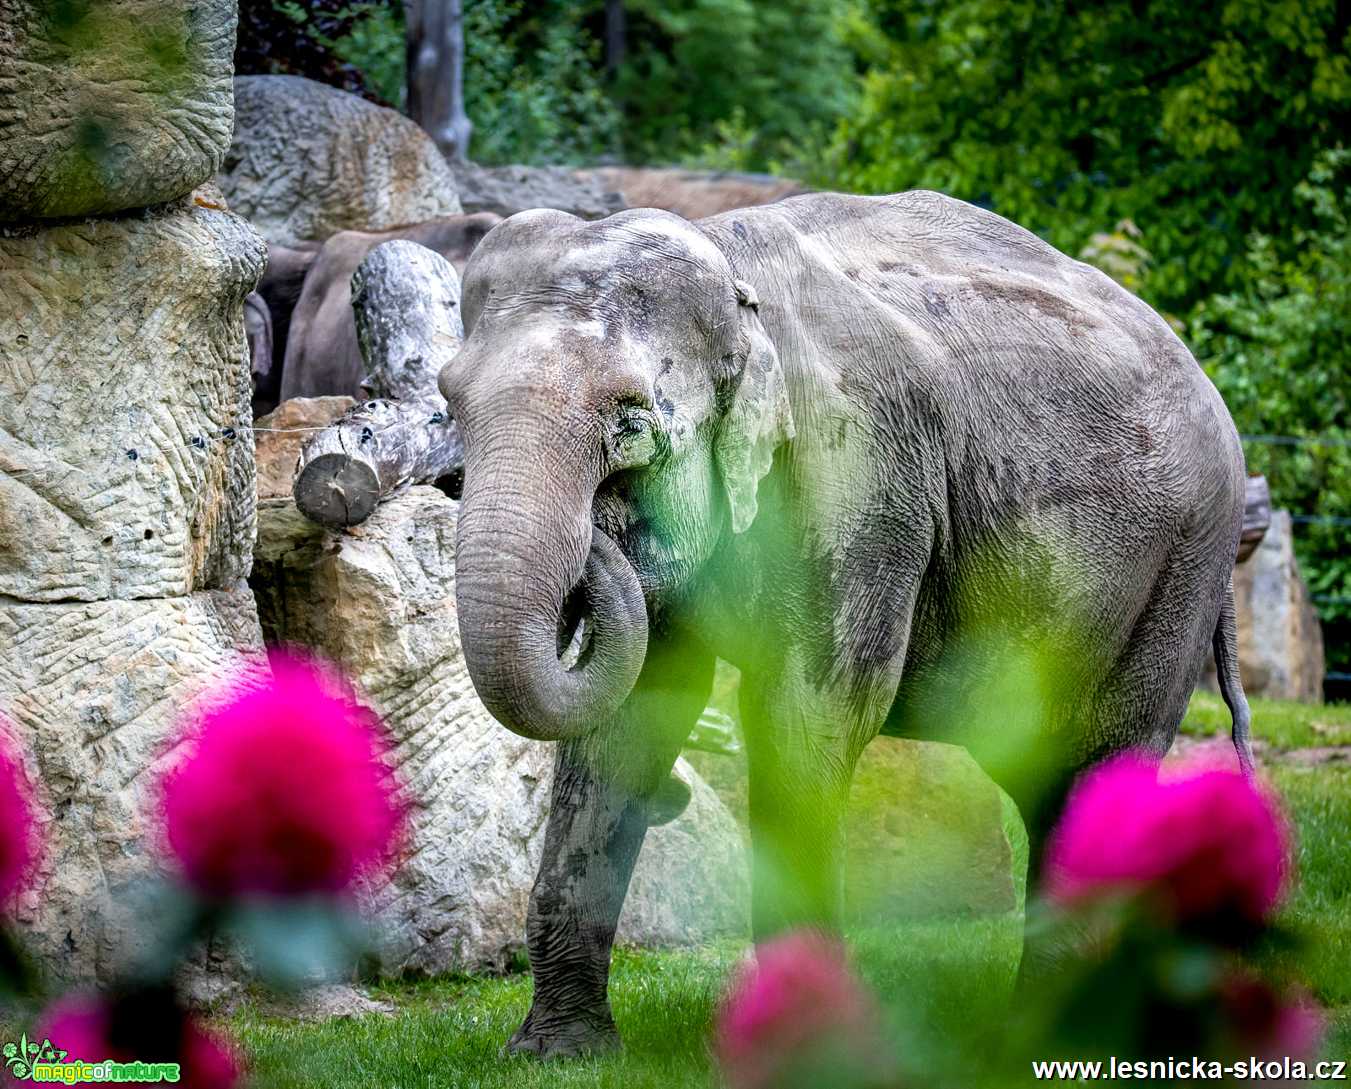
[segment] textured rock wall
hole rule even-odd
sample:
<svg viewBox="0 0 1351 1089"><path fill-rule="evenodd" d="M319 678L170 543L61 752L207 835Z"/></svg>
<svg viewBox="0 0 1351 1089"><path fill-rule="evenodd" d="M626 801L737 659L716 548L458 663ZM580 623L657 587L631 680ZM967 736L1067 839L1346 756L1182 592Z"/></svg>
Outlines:
<svg viewBox="0 0 1351 1089"><path fill-rule="evenodd" d="M27 759L47 813L46 856L16 907L24 944L53 978L78 981L108 980L136 941L134 889L157 868L150 821L153 785L188 704L262 649L256 609L246 583L256 526L249 367L242 308L266 261L263 241L208 183L230 142L235 4L230 1L107 0L97 3L0 0L0 388L0 725Z"/></svg>
<svg viewBox="0 0 1351 1089"><path fill-rule="evenodd" d="M55 978L81 982L109 978L135 946L134 906L138 882L156 870L152 826L152 785L171 750L181 711L243 659L261 655L261 636L252 595L244 586L151 600L74 603L0 602L0 704L16 728L17 749L27 754L49 821L45 829L46 851L32 889L20 895L16 918L25 935L24 946Z"/></svg>
<svg viewBox="0 0 1351 1089"><path fill-rule="evenodd" d="M1269 527L1247 559L1237 564L1233 575L1241 678L1247 695L1311 703L1322 702L1325 670L1324 647L1320 622L1295 557L1291 516L1288 511L1271 511ZM1218 691L1213 657L1208 662L1200 684L1212 691Z"/></svg>
<svg viewBox="0 0 1351 1089"><path fill-rule="evenodd" d="M408 118L353 95L298 76L239 76L235 81L235 131L218 180L232 208L252 221L272 244L290 245L303 240L322 240L343 229L380 230L462 212L454 176L430 137Z"/></svg>
<svg viewBox="0 0 1351 1089"><path fill-rule="evenodd" d="M1321 702L1324 673L1324 649L1320 623L1299 570L1293 547L1293 528L1289 511L1273 511L1269 530L1248 561L1235 567L1234 583L1238 622L1240 671L1247 694L1276 699Z"/></svg>
<svg viewBox="0 0 1351 1089"><path fill-rule="evenodd" d="M393 736L400 775L415 800L412 851L389 884L372 892L384 971L416 974L499 966L523 941L526 904L541 850L553 760L552 747L518 738L496 723L478 701L461 654L454 596L453 545L457 505L432 488L419 486L381 505L369 521L343 534L328 533L302 517L289 499L265 500L260 506L260 534L253 581L268 638L311 646L341 665L383 717ZM746 878L741 836L729 813L690 768L680 767L694 798L682 818L650 832L621 925L620 939L654 945L701 940L717 932L745 930Z"/></svg>
<svg viewBox="0 0 1351 1089"><path fill-rule="evenodd" d="M260 274L266 257L261 239L237 216L187 200L132 216L12 230L0 236L0 481L0 595L40 601L160 597L229 586L247 575L254 531L250 387L241 304Z"/></svg>
<svg viewBox="0 0 1351 1089"><path fill-rule="evenodd" d="M51 0L0 0L0 221L116 212L175 199L212 177L229 145L232 123L231 81L236 19L236 4L220 1L186 4L171 0L100 0L96 3L58 3Z"/></svg>

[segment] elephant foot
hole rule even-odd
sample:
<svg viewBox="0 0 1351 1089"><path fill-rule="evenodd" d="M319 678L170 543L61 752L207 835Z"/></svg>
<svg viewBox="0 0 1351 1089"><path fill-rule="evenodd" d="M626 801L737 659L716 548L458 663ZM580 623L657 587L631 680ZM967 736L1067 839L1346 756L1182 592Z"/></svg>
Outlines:
<svg viewBox="0 0 1351 1089"><path fill-rule="evenodd" d="M619 1033L607 1008L594 1014L583 1016L539 1015L534 1009L505 1046L506 1054L520 1054L543 1060L565 1059L606 1054L619 1050L621 1046Z"/></svg>

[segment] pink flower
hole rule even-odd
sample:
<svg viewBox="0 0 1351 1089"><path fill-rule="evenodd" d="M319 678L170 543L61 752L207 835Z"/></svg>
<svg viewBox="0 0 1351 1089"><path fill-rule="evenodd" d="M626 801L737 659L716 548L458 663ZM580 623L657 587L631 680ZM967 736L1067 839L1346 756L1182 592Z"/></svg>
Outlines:
<svg viewBox="0 0 1351 1089"><path fill-rule="evenodd" d="M1232 973L1222 981L1220 988L1220 1006L1236 1050L1252 1052L1262 1058L1275 1059L1286 1057L1308 1061L1319 1053L1326 1025L1322 1012L1307 994L1298 991L1282 993L1262 978L1248 971L1241 970Z"/></svg>
<svg viewBox="0 0 1351 1089"><path fill-rule="evenodd" d="M260 893L291 895L349 890L355 880L391 862L403 831L404 813L385 756L377 718L350 699L330 694L331 682L307 661L279 655L272 661L272 676L262 688L237 690L203 716L193 734L188 758L165 780L162 801L167 840L194 886L214 896Z"/></svg>
<svg viewBox="0 0 1351 1089"><path fill-rule="evenodd" d="M51 1042L52 1047L67 1052L66 1062L79 1061L97 1063L106 1060L121 1062L176 1062L180 1065L181 1083L194 1089L231 1089L239 1083L242 1073L242 1062L228 1042L218 1035L203 1028L195 1018L184 1015L178 1036L167 1053L152 1054L138 1053L135 1044L120 1046L112 1041L114 1021L119 1012L127 1014L129 1021L137 1015L132 1011L119 1011L107 1000L97 995L76 995L60 999L44 1013L39 1029L32 1037L39 1043ZM37 1061L57 1061L54 1057L38 1055Z"/></svg>
<svg viewBox="0 0 1351 1089"><path fill-rule="evenodd" d="M894 1083L893 1062L881 1038L876 1003L846 966L842 944L815 932L799 930L758 947L755 961L742 967L735 978L718 1014L715 1051L732 1089L758 1089L811 1083L814 1076L828 1069L832 1086L880 1086Z"/></svg>
<svg viewBox="0 0 1351 1089"><path fill-rule="evenodd" d="M27 779L17 758L11 754L0 740L0 903L6 899L23 885L39 855L39 840L37 828L38 811ZM0 715L0 739L10 724Z"/></svg>
<svg viewBox="0 0 1351 1089"><path fill-rule="evenodd" d="M1221 767L1210 761L1184 762L1161 779L1147 756L1128 753L1103 763L1080 778L1048 845L1048 889L1053 899L1069 904L1117 892L1149 891L1176 921L1223 916L1258 924L1266 920L1276 904L1291 866L1287 829L1276 802L1234 768Z"/></svg>

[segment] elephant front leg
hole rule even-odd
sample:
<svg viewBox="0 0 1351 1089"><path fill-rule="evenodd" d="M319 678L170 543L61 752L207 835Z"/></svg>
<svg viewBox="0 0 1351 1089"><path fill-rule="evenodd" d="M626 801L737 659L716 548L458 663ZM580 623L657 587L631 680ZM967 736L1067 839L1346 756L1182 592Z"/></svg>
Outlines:
<svg viewBox="0 0 1351 1089"><path fill-rule="evenodd" d="M509 1051L556 1057L613 1050L620 1043L609 1005L607 989L611 950L619 915L647 827L645 800L615 787L597 768L584 743L562 742L556 757L551 809L541 865L532 893L527 920L527 947L535 983L532 1010L508 1045Z"/></svg>
<svg viewBox="0 0 1351 1089"><path fill-rule="evenodd" d="M536 988L530 1013L508 1044L508 1051L551 1058L609 1051L620 1045L608 998L608 975L615 931L643 840L681 747L705 705L711 685L713 658L705 654L652 647L637 687L615 719L584 738L560 743L556 757L551 808L541 863L531 897L527 922L527 946Z"/></svg>

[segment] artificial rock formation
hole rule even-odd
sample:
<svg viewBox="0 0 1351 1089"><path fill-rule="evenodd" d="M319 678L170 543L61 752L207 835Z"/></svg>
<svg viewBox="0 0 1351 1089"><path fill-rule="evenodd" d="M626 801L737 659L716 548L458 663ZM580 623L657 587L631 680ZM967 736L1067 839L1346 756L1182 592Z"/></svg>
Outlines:
<svg viewBox="0 0 1351 1089"><path fill-rule="evenodd" d="M235 133L218 180L233 210L250 219L271 243L289 246L304 240L321 240L343 229L380 230L461 212L454 176L430 137L411 120L352 94L297 76L254 75L235 78Z"/></svg>
<svg viewBox="0 0 1351 1089"><path fill-rule="evenodd" d="M247 223L218 207L208 193L132 216L8 230L0 236L0 452L0 596L26 601L91 601L172 596L235 585L248 571L254 527L254 465L249 423L250 384L241 307L263 268L266 249Z"/></svg>
<svg viewBox="0 0 1351 1089"><path fill-rule="evenodd" d="M256 607L246 584L256 523L248 350L242 311L266 261L263 241L208 182L230 141L235 4L213 0L186 5L157 0L64 3L0 0L0 221L0 419L0 728L27 765L46 814L44 857L13 908L24 948L58 981L107 982L137 953L136 890L160 868L153 822L155 783L190 703L263 652Z"/></svg>
<svg viewBox="0 0 1351 1089"><path fill-rule="evenodd" d="M520 211L538 208L558 209L585 219L599 219L623 210L627 206L622 196L603 183L597 173L575 171L559 166L544 167L523 165L486 167L467 162L456 167L456 176L464 209L467 213L490 212L505 217Z"/></svg>
<svg viewBox="0 0 1351 1089"><path fill-rule="evenodd" d="M0 599L0 705L9 721L10 747L24 755L48 820L43 832L45 851L30 888L18 897L15 915L26 949L49 974L67 982L108 981L135 951L137 886L157 870L154 810L157 773L171 758L183 711L207 689L262 653L255 604L246 584L231 588L146 600L108 600L83 603L34 603Z"/></svg>
<svg viewBox="0 0 1351 1089"><path fill-rule="evenodd" d="M433 488L417 486L385 503L361 526L336 534L309 521L287 500L263 501L253 583L267 637L312 647L342 667L388 726L400 775L414 800L412 849L390 883L371 892L384 972L421 974L501 965L523 942L526 905L542 846L553 760L553 747L520 738L496 723L477 699L461 654L454 591L454 535L458 505ZM746 876L741 838L735 823L710 789L682 764L693 798L683 817L650 832L621 926L621 939L655 945L702 940L716 933L745 930Z"/></svg>
<svg viewBox="0 0 1351 1089"><path fill-rule="evenodd" d="M171 0L101 0L97 3L54 3L47 0L0 0L0 221L106 214L175 199L212 177L229 145L232 125L232 61L237 7L231 0L202 0L188 5Z"/></svg>
<svg viewBox="0 0 1351 1089"><path fill-rule="evenodd" d="M1292 520L1288 511L1272 511L1270 528L1249 559L1235 568L1234 583L1238 625L1240 672L1247 695L1320 703L1325 669L1321 627L1294 553Z"/></svg>
<svg viewBox="0 0 1351 1089"><path fill-rule="evenodd" d="M964 748L880 736L866 748L857 766L846 817L846 903L851 916L862 921L954 915L1002 914L1016 908L1011 849L1003 824L1004 803L1000 791Z"/></svg>

